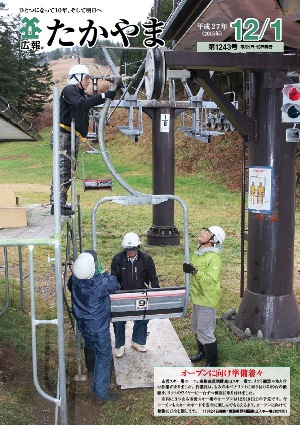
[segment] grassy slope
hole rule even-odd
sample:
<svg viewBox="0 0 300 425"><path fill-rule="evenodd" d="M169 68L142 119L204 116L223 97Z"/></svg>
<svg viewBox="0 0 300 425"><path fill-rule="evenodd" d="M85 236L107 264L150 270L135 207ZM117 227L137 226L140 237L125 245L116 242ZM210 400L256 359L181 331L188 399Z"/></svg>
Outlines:
<svg viewBox="0 0 300 425"><path fill-rule="evenodd" d="M233 306L239 307L240 243L240 195L238 191L229 191L220 184L213 182L209 155L209 146L204 146L197 142L184 140L176 136L176 170L175 193L185 201L189 210L189 236L191 249L195 248L197 235L202 226L207 226L211 224L220 225L226 230L227 238L224 245L223 264L223 294L219 315ZM94 417L94 424L131 425L140 423L147 424L180 424L185 425L204 424L297 424L300 411L299 357L300 351L298 344L271 345L253 340L239 340L228 330L223 321L219 319L216 333L218 340L220 366L291 366L291 418L183 418L155 418L152 413L153 397L153 390L133 391L125 391L121 401L112 410L111 405L103 406ZM44 130L44 141L35 143L1 143L0 148L0 183L37 183L47 185L51 181L52 159L48 143L50 131ZM152 223L152 212L150 207L125 207L104 205L97 217L98 243L98 253L104 266L109 267L112 255L120 249L120 243L123 233L132 230L141 234L144 245L146 233ZM151 135L150 128L146 126L145 133L136 145L127 138L122 138L112 130L107 130L107 149L111 152L113 164L127 182L139 191L151 193ZM176 247L144 247L154 257L161 283L166 286L182 283L181 265L183 260L183 246ZM12 342L23 354L28 355L30 337L26 319L30 320L28 310L23 324L20 318L18 296L14 297L10 311L0 318L0 339ZM77 179L77 192L81 197L83 229L83 249L89 248L91 242L90 219L91 208L100 196L120 195L126 192L115 182L113 192L83 191L81 181L81 154L80 152ZM10 396L11 400L18 399L18 403L11 403L12 414L3 424L11 423L11 418L20 418L14 423L31 424L30 417L34 402L31 397L18 397L18 390L12 387ZM172 321L187 352L191 354L195 350L194 338L189 327L190 306L187 318ZM100 160L94 155L86 161L86 177L95 177L106 178L108 174ZM16 193L22 203L48 203L48 193L33 192ZM66 347L68 351L67 373L70 379L76 371L74 344L72 337L66 336ZM85 408L90 406L90 393L87 386L81 390L78 402ZM5 405L8 397L0 394L0 419L8 415ZM178 229L182 234L182 217L180 208L176 206L175 223ZM190 174L183 173L190 163L194 171ZM18 321L17 327L22 330L20 335L15 333L14 321ZM189 158L189 148L193 153L193 158L198 158L197 164ZM71 384L69 388L69 398L74 396ZM49 342L42 338L41 345L45 344L49 349ZM45 308L51 308L53 304L46 303ZM298 279L294 284L298 292ZM26 406L25 410L20 409L20 404ZM55 338L52 349L55 353ZM298 254L298 243L296 243L296 254ZM44 309L44 302L40 301Z"/></svg>

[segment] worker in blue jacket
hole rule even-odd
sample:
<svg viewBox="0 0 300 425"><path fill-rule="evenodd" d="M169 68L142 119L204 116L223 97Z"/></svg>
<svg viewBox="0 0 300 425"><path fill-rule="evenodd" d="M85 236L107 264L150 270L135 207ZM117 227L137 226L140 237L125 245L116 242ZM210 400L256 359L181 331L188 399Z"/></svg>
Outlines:
<svg viewBox="0 0 300 425"><path fill-rule="evenodd" d="M75 318L79 329L85 341L85 346L95 350L95 360L94 377L92 387L95 397L95 402L98 404L108 401L113 401L117 399L119 395L109 392L112 357L112 352L110 332L110 300L109 295L119 289L119 284L116 277L111 275L107 272L101 273L95 271L95 262L92 254L88 252L83 252L77 258L72 267L72 273L71 289L73 314Z"/></svg>
<svg viewBox="0 0 300 425"><path fill-rule="evenodd" d="M93 379L94 374L95 358L95 351L88 343L84 345L84 357L85 363L87 370L87 375L89 380ZM93 256L95 265L95 276L103 271L103 269L101 263L98 258L96 251L92 250L85 250L84 252L90 253ZM67 286L70 292L72 292L72 276L71 274L68 280L67 285Z"/></svg>

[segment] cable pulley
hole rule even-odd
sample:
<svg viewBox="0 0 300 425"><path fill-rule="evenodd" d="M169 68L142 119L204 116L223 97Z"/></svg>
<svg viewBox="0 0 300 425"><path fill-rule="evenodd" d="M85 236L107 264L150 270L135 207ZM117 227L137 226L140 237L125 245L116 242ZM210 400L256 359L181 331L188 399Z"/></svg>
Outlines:
<svg viewBox="0 0 300 425"><path fill-rule="evenodd" d="M146 57L145 66L145 83L146 95L148 100L160 100L163 94L165 82L165 62L164 53L162 49L158 47L152 49L148 49Z"/></svg>

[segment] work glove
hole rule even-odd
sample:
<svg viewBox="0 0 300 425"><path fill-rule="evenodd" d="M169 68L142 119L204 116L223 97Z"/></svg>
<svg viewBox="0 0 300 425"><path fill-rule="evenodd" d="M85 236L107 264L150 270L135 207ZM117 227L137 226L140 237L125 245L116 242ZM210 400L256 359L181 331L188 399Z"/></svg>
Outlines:
<svg viewBox="0 0 300 425"><path fill-rule="evenodd" d="M113 83L115 84L117 89L116 89L117 91L124 87L122 80L122 78L120 77L114 77Z"/></svg>
<svg viewBox="0 0 300 425"><path fill-rule="evenodd" d="M195 275L198 271L192 264L188 263L183 263L183 272L188 273L192 273L190 274Z"/></svg>
<svg viewBox="0 0 300 425"><path fill-rule="evenodd" d="M105 92L105 96L106 100L108 97L109 99L114 100L116 93L117 92L113 90L109 90Z"/></svg>

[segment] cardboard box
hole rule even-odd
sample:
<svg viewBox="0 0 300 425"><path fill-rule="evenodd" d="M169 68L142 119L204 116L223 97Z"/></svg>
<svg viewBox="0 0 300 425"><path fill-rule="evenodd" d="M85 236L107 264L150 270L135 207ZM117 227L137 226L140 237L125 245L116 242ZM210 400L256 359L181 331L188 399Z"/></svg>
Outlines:
<svg viewBox="0 0 300 425"><path fill-rule="evenodd" d="M15 207L0 207L0 228L5 228L20 227L27 226L27 212L26 208L21 207L17 207L13 206Z"/></svg>
<svg viewBox="0 0 300 425"><path fill-rule="evenodd" d="M1 187L0 196L0 207L15 207L16 205L16 200L14 195L14 191L10 188L5 188Z"/></svg>

